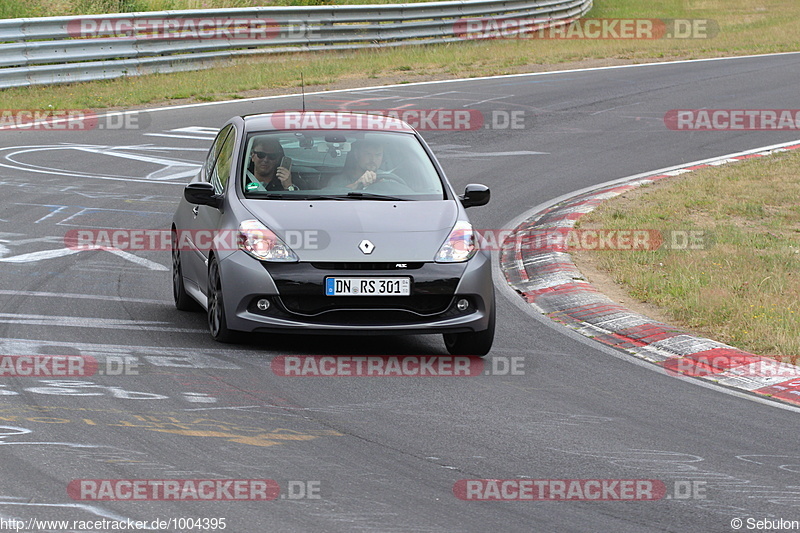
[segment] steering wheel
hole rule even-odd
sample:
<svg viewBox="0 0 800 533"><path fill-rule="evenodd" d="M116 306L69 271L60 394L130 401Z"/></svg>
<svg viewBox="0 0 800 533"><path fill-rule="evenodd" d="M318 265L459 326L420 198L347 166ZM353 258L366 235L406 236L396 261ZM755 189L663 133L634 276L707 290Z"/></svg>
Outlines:
<svg viewBox="0 0 800 533"><path fill-rule="evenodd" d="M407 183L403 179L398 176L394 174L386 174L384 175L380 175L376 181L384 181L397 183L402 185L408 187Z"/></svg>
<svg viewBox="0 0 800 533"><path fill-rule="evenodd" d="M393 184L397 184L410 191L412 190L405 181L394 173L386 172L388 173L382 173L377 175L376 181L369 185L367 188L373 187L377 186L382 183Z"/></svg>

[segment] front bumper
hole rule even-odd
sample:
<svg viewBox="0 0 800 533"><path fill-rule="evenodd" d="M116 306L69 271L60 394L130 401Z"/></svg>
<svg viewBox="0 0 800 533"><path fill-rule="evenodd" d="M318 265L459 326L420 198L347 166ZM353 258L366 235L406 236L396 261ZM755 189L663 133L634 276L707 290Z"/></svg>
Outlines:
<svg viewBox="0 0 800 533"><path fill-rule="evenodd" d="M487 329L495 301L489 253L479 253L468 262L455 264L415 263L406 264L406 268L399 268L397 263L263 263L238 250L220 262L223 293L228 325L232 329L250 332L312 333L331 334L415 334L472 332ZM324 281L327 276L351 277L406 276L411 277L411 296L325 296ZM263 311L256 306L259 300L269 300L269 308ZM460 310L456 304L463 299L469 303L467 309Z"/></svg>

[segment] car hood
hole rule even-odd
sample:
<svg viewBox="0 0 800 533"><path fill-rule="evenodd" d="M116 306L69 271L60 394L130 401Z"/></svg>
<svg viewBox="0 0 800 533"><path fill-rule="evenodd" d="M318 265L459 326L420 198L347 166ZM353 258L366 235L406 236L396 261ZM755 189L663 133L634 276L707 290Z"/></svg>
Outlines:
<svg viewBox="0 0 800 533"><path fill-rule="evenodd" d="M292 248L302 261L371 262L415 262L432 261L457 220L459 212L456 201L373 201L367 200L317 201L243 200L244 207L259 220L278 235ZM364 240L368 240L375 246L370 254L363 253L358 246Z"/></svg>

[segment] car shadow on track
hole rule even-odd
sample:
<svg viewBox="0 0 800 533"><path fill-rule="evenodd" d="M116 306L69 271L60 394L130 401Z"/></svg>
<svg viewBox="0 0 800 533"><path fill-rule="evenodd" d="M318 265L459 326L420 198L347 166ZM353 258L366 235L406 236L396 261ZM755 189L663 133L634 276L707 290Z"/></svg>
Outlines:
<svg viewBox="0 0 800 533"><path fill-rule="evenodd" d="M147 311L148 319L166 323L173 327L188 330L180 333L177 340L174 333L169 334L170 344L178 340L181 346L199 349L221 349L262 351L266 354L277 352L281 354L344 355L444 355L448 353L440 334L426 335L368 335L356 330L352 334L340 335L310 334L305 332L289 333L252 333L240 332L235 335L234 342L228 343L215 342L210 335L205 312L178 312L171 306L149 306Z"/></svg>
<svg viewBox="0 0 800 533"><path fill-rule="evenodd" d="M448 354L440 335L367 336L349 335L313 335L291 334L245 333L238 335L234 346L255 350L278 351L283 354L355 355L439 355Z"/></svg>

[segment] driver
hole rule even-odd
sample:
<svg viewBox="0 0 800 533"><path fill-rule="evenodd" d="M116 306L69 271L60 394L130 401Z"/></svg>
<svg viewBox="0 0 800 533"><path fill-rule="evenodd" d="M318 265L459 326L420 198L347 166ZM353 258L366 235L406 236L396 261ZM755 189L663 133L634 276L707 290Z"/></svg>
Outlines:
<svg viewBox="0 0 800 533"><path fill-rule="evenodd" d="M384 150L383 146L378 142L369 140L361 140L353 143L342 173L333 177L330 182L329 186L338 187L344 187L355 190L363 189L376 182L377 172L383 162Z"/></svg>

